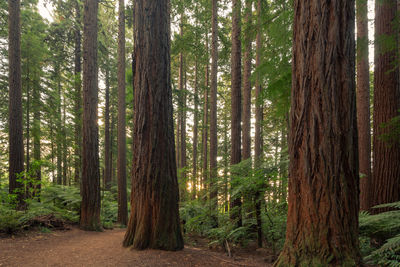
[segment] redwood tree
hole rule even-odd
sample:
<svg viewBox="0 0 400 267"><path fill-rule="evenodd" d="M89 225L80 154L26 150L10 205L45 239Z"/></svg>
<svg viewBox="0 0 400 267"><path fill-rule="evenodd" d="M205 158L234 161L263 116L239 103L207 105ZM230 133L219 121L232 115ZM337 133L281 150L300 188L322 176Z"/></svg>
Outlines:
<svg viewBox="0 0 400 267"><path fill-rule="evenodd" d="M274 266L360 266L360 257L358 239L358 213L359 209L358 184L358 146L356 122L355 68L354 38L355 10L353 0L294 0L294 21L292 77L291 118L289 145L290 164L289 169L289 206L287 222L286 240L282 253Z"/></svg>
<svg viewBox="0 0 400 267"><path fill-rule="evenodd" d="M241 31L241 26L240 22L241 18L241 0L232 0L232 10L233 14L232 19L232 39L231 62L231 163L232 165L240 163L241 159L241 109L242 108L241 101L241 37L240 39ZM242 226L241 211L241 196L235 196L231 202L231 213L230 215L232 219L237 221L237 226ZM235 181L232 182L232 187L235 187Z"/></svg>
<svg viewBox="0 0 400 267"><path fill-rule="evenodd" d="M127 203L126 180L126 103L125 96L126 92L125 75L125 5L124 0L119 0L119 19L118 42L118 156L117 160L118 180L118 222L123 225L126 225L128 221L127 214Z"/></svg>
<svg viewBox="0 0 400 267"><path fill-rule="evenodd" d="M360 172L363 176L360 180L360 210L368 210L370 207L370 193L371 171L371 138L370 107L369 61L368 58L368 11L367 0L356 0L357 28L357 117L358 127L359 149L359 160Z"/></svg>
<svg viewBox="0 0 400 267"><path fill-rule="evenodd" d="M136 67L134 80L135 94L134 136L133 146L134 150L132 172L131 211L128 227L123 243L124 246L131 246L137 249L151 248L169 250L178 250L183 249L183 239L181 233L178 206L179 194L175 153L172 108L172 94L170 74L170 49L168 0L136 0L135 5L135 63Z"/></svg>
<svg viewBox="0 0 400 267"><path fill-rule="evenodd" d="M390 132L390 128L386 127L382 127L384 123L388 123L392 119L399 114L398 111L400 109L399 76L396 70L398 64L395 47L390 47L387 42L388 38L397 39L398 27L396 23L397 4L395 0L391 1L376 1L375 10L375 67L374 84L373 139L373 175L371 187L371 206L399 201L400 197L400 147L398 143L391 144L381 139L382 135ZM372 210L376 213L380 210Z"/></svg>
<svg viewBox="0 0 400 267"><path fill-rule="evenodd" d="M83 57L83 138L82 161L82 178L81 193L82 199L81 208L80 227L85 230L101 230L100 217L100 184L99 161L99 151L98 128L97 119L98 97L98 84L97 61L97 28L98 0L85 0L84 6Z"/></svg>
<svg viewBox="0 0 400 267"><path fill-rule="evenodd" d="M17 181L19 174L24 171L24 150L23 146L22 117L22 97L21 74L21 38L20 15L20 0L8 0L9 22L9 103L9 193L13 194L17 192L17 197L19 208L24 206L24 199L23 184Z"/></svg>

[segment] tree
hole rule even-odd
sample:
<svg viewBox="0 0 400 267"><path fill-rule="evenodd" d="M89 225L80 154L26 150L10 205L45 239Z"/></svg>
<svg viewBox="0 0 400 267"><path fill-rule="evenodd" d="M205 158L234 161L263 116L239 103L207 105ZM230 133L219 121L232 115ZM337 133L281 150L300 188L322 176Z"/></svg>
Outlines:
<svg viewBox="0 0 400 267"><path fill-rule="evenodd" d="M400 105L398 88L399 84L399 77L397 72L398 64L396 55L397 53L395 46L391 45L396 42L398 29L395 24L397 11L396 1L376 1L375 10L375 54L374 89L373 134L373 173L371 187L371 206L399 201L400 199L400 166L398 163L400 160L400 149L399 144L391 144L382 139L383 134L390 132L390 127L382 127L399 114ZM374 210L374 212L379 212L382 210Z"/></svg>
<svg viewBox="0 0 400 267"><path fill-rule="evenodd" d="M110 73L109 66L105 66L105 82L106 86L105 91L105 113L104 117L105 121L105 126L104 131L105 129L104 140L104 188L109 191L111 189L112 171L111 148L110 125ZM109 55L107 50L107 58L109 62Z"/></svg>
<svg viewBox="0 0 400 267"><path fill-rule="evenodd" d="M20 17L20 0L8 0L9 20L9 190L10 194L17 193L18 208L23 208L24 204L24 199L23 184L18 181L18 175L24 171L24 150L23 146L22 117L22 98L21 75L21 40Z"/></svg>
<svg viewBox="0 0 400 267"><path fill-rule="evenodd" d="M370 192L371 170L371 144L370 101L369 67L368 52L368 8L366 0L358 0L356 3L357 25L357 116L358 128L359 150L359 160L360 172L363 176L360 180L360 210L368 210L370 207Z"/></svg>
<svg viewBox="0 0 400 267"><path fill-rule="evenodd" d="M244 32L244 62L243 85L243 98L242 121L242 140L243 144L242 155L242 160L250 159L251 155L251 138L250 134L251 130L251 123L250 125L251 117L251 84L250 77L251 79L252 55L251 31L250 33L251 26L252 6L252 0L245 0L245 24L246 28Z"/></svg>
<svg viewBox="0 0 400 267"><path fill-rule="evenodd" d="M170 75L170 59L169 14L168 9L169 1L159 0L137 0L135 4L135 43L134 54L136 67L134 81L135 88L134 147L132 178L131 203L131 212L127 231L122 245L140 249L151 248L169 250L179 250L183 248L183 239L181 233L178 206L179 196L175 152L172 109L172 93Z"/></svg>
<svg viewBox="0 0 400 267"><path fill-rule="evenodd" d="M240 22L241 18L241 0L232 0L232 39L231 62L231 165L240 163L241 159L241 110L242 106L241 103L241 37L240 39L241 32L241 26ZM241 211L241 196L235 196L231 202L231 219L237 221L237 226L242 226ZM232 187L235 187L235 182L232 182Z"/></svg>
<svg viewBox="0 0 400 267"><path fill-rule="evenodd" d="M85 230L101 230L100 217L100 186L99 157L98 155L99 147L97 117L98 95L97 72L97 24L98 0L85 0L84 5L84 23L83 58L83 138L82 161L82 179L81 194L82 198L81 209L80 227Z"/></svg>
<svg viewBox="0 0 400 267"><path fill-rule="evenodd" d="M118 157L117 161L118 179L118 222L123 225L127 225L128 220L127 215L127 203L126 180L126 101L125 66L125 0L119 0L119 11L118 16L119 20L118 39L118 142Z"/></svg>
<svg viewBox="0 0 400 267"><path fill-rule="evenodd" d="M359 209L358 186L358 149L356 123L354 31L354 22L355 18L354 1L342 0L313 0L309 1L295 0L294 5L293 73L291 119L289 145L290 164L289 169L289 205L285 246L274 266L360 266L360 254L358 244L358 213Z"/></svg>
<svg viewBox="0 0 400 267"><path fill-rule="evenodd" d="M211 77L210 100L210 198L212 210L217 211L218 195L218 190L216 182L218 180L217 161L218 142L217 135L217 84L218 62L218 0L212 0L212 31L211 54L212 59L211 72ZM217 218L214 218L214 223L217 224Z"/></svg>

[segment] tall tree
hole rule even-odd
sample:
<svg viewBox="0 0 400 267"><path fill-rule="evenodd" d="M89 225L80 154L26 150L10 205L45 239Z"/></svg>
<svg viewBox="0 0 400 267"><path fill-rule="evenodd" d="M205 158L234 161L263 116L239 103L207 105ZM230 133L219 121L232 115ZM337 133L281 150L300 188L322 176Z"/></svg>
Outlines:
<svg viewBox="0 0 400 267"><path fill-rule="evenodd" d="M285 246L275 266L360 266L360 256L358 244L358 213L359 209L358 182L358 149L356 121L354 30L355 14L354 1L344 0L295 0L294 5L293 65L291 121L289 144L290 165L289 170L289 205Z"/></svg>
<svg viewBox="0 0 400 267"><path fill-rule="evenodd" d="M119 0L119 11L118 16L119 20L118 37L118 136L117 140L118 144L118 156L117 160L118 182L118 222L123 225L127 225L128 220L127 215L127 202L126 179L126 101L125 66L125 0Z"/></svg>
<svg viewBox="0 0 400 267"><path fill-rule="evenodd" d="M135 89L134 142L134 150L132 172L131 211L128 227L123 244L138 249L151 248L169 250L179 250L183 248L183 240L181 232L178 206L179 196L175 152L172 109L172 94L170 74L170 49L168 0L136 0L135 5L135 63L136 67L134 81Z"/></svg>
<svg viewBox="0 0 400 267"><path fill-rule="evenodd" d="M400 147L397 143L392 145L381 139L382 135L386 134L390 131L390 127L382 127L382 124L387 123L397 115L400 108L399 76L397 71L398 65L396 48L391 45L397 39L398 29L396 25L397 3L395 0L389 1L376 1L375 6L375 54L374 89L373 134L373 175L371 187L371 206L387 203L395 202L400 200L400 166L398 163L400 160Z"/></svg>
<svg viewBox="0 0 400 267"><path fill-rule="evenodd" d="M75 136L74 159L74 165L75 170L74 178L76 184L80 183L81 169L81 150L82 140L81 136L82 124L82 96L81 73L81 15L80 0L74 0L75 13L75 17L74 40L74 73L75 103Z"/></svg>
<svg viewBox="0 0 400 267"><path fill-rule="evenodd" d="M17 193L18 207L23 209L24 203L24 199L23 184L18 181L18 175L24 171L24 150L23 146L22 117L22 97L21 74L21 39L20 16L20 0L8 0L9 24L9 49L8 53L9 57L9 136L9 192L12 194Z"/></svg>
<svg viewBox="0 0 400 267"><path fill-rule="evenodd" d="M105 114L104 119L105 119L104 150L104 186L106 190L111 190L112 170L112 162L110 158L111 156L111 150L110 123L110 73L109 66L105 66L105 86L106 84L105 93ZM108 52L107 50L107 57L109 60Z"/></svg>
<svg viewBox="0 0 400 267"><path fill-rule="evenodd" d="M205 44L206 56L205 74L204 83L204 97L203 116L202 129L203 127L202 134L202 175L203 173L202 182L204 188L208 187L207 186L208 176L209 175L208 170L208 132L209 110L209 88L208 90L209 84L209 62L208 53L209 49L208 40L208 31L205 36L206 40Z"/></svg>
<svg viewBox="0 0 400 267"><path fill-rule="evenodd" d="M196 56L195 63L195 65L194 92L193 96L194 100L194 107L193 122L194 120L193 127L193 164L192 185L192 199L195 199L197 194L197 180L198 174L197 176L198 171L197 167L198 155L198 124L199 120L198 101L199 103L198 94L198 65L197 54Z"/></svg>
<svg viewBox="0 0 400 267"><path fill-rule="evenodd" d="M240 163L241 159L241 107L242 109L241 100L241 24L240 22L241 18L241 0L232 0L232 39L231 62L231 165ZM231 218L237 222L237 226L242 226L241 209L241 196L235 196L231 201ZM235 187L235 181L232 182L232 187Z"/></svg>
<svg viewBox="0 0 400 267"><path fill-rule="evenodd" d="M211 77L210 100L210 198L212 210L217 210L218 194L218 190L216 182L218 174L217 169L217 153L218 149L217 130L217 84L218 62L218 0L212 0L212 31L211 54L212 61L211 70ZM217 223L216 218L214 218L215 222L213 223Z"/></svg>
<svg viewBox="0 0 400 267"><path fill-rule="evenodd" d="M81 210L80 227L85 230L100 230L101 226L100 221L100 185L99 158L98 154L99 146L97 118L98 98L98 84L97 61L97 28L98 0L85 0L84 4L83 59L83 139L82 162L82 180L81 193L82 199Z"/></svg>
<svg viewBox="0 0 400 267"><path fill-rule="evenodd" d="M370 193L371 171L371 139L370 106L369 62L368 55L368 4L367 0L357 0L356 3L357 25L357 116L358 128L359 150L359 160L360 172L363 176L360 180L360 210L368 210L370 207Z"/></svg>
<svg viewBox="0 0 400 267"><path fill-rule="evenodd" d="M242 160L250 159L251 155L251 137L250 133L251 129L251 83L250 79L251 77L252 57L252 53L251 31L252 1L250 0L245 0L245 19L244 44L244 62L243 85L243 98L242 121L242 139L243 145L242 156Z"/></svg>

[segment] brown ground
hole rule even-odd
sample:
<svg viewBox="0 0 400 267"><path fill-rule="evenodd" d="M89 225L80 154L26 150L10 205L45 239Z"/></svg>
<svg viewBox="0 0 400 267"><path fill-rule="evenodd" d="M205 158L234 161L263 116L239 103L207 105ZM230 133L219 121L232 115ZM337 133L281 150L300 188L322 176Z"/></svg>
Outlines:
<svg viewBox="0 0 400 267"><path fill-rule="evenodd" d="M7 238L0 238L0 266L97 266L197 266L202 266L206 267L219 266L272 266L267 263L268 259L262 251L242 254L238 253L232 258L227 257L225 253L212 251L207 248L199 248L188 245L182 251L174 252L151 250L137 251L122 247L121 243L124 235L125 229L107 230L103 232L85 232L75 228L71 230L67 231L56 231L49 233L41 233L29 234L23 237Z"/></svg>

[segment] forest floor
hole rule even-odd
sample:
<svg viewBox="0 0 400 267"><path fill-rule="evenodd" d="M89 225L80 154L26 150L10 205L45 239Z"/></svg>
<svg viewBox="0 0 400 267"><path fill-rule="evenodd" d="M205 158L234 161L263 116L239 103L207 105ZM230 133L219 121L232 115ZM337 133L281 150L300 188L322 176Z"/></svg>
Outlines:
<svg viewBox="0 0 400 267"><path fill-rule="evenodd" d="M0 238L0 266L97 266L194 266L204 266L208 267L219 266L272 266L267 250L235 250L232 257L228 257L223 251L211 250L207 247L206 243L193 237L182 251L174 252L151 250L138 251L122 247L122 241L125 233L125 229L106 230L102 232L88 232L82 231L72 226L70 230L56 231L44 233L38 231L16 236Z"/></svg>

